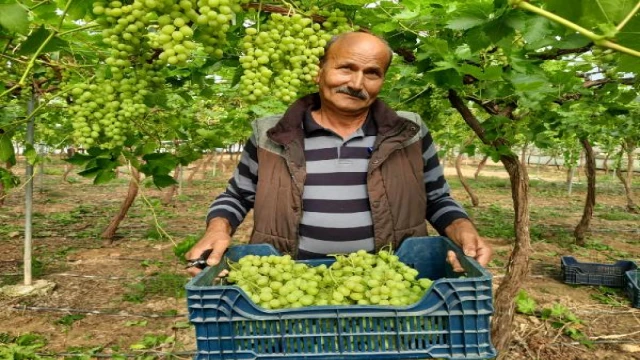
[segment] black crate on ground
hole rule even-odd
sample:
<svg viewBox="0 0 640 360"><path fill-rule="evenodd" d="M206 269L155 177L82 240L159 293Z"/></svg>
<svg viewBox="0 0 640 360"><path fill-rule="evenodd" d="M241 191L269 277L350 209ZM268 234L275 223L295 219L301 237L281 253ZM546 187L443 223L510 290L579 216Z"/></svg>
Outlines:
<svg viewBox="0 0 640 360"><path fill-rule="evenodd" d="M631 305L636 308L640 308L640 270L635 270L627 271L625 275L626 277L626 285L625 289L628 296L631 302Z"/></svg>
<svg viewBox="0 0 640 360"><path fill-rule="evenodd" d="M315 306L291 309L268 310L255 305L239 287L234 285L212 285L214 278L226 265L226 258L218 266L206 269L187 284L187 303L190 321L195 325L197 348L196 359L224 360L231 359L289 360L404 359L444 358L451 359L485 359L494 357L496 353L490 338L490 317L493 312L491 275L474 260L463 256L459 248L446 237L423 237L406 239L396 253L400 260L419 271L419 277L431 278L435 282L419 302L409 306ZM232 246L224 256L234 262L246 255L278 255L277 251L269 244ZM455 274L445 260L448 249L456 252L466 273L465 277ZM325 260L299 261L314 266L333 262Z"/></svg>
<svg viewBox="0 0 640 360"><path fill-rule="evenodd" d="M565 283L572 284L604 286L616 288L621 288L625 286L625 272L637 269L637 265L633 261L620 260L613 264L587 263L579 262L572 256L563 256L561 259L561 265L562 277Z"/></svg>

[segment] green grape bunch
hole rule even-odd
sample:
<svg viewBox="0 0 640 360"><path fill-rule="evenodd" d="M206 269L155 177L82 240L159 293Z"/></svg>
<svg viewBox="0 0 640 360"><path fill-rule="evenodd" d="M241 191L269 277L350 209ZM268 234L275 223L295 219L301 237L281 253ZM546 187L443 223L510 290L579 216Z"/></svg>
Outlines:
<svg viewBox="0 0 640 360"><path fill-rule="evenodd" d="M99 145L106 148L111 148L124 145L127 139L136 130L136 120L141 119L150 111L144 103L144 98L149 92L148 88L153 84L157 85L164 81L156 72L154 65L150 64L144 64L135 72L127 71L111 73L111 78L107 78L104 73L97 73L93 82L72 84L70 93L73 101L67 110L70 112L74 139L81 145L88 147Z"/></svg>
<svg viewBox="0 0 640 360"><path fill-rule="evenodd" d="M289 255L279 256L274 255L264 256L249 255L242 258L236 263L230 263L230 270L226 280L230 283L236 284L250 297L253 302L266 309L297 308L308 306L351 305L406 306L418 302L432 285L432 281L426 278L417 278L418 271L401 262L398 257L389 251L383 250L376 254L370 254L363 250L346 255L335 255L335 261L331 266L321 265L313 267L303 263L297 263Z"/></svg>
<svg viewBox="0 0 640 360"><path fill-rule="evenodd" d="M246 3L250 0L134 0L128 4L116 0L109 2L94 2L93 13L97 17L97 21L105 26L103 33L104 42L114 49L111 56L107 60L107 64L123 67L130 66L130 56L141 50L138 54L148 61L159 61L166 64L177 65L184 65L196 49L201 46L206 54L219 58L223 55L223 49L227 44L227 34L238 13L242 11L240 3ZM149 47L157 51L152 52L148 51Z"/></svg>
<svg viewBox="0 0 640 360"><path fill-rule="evenodd" d="M84 147L99 146L105 148L113 148L125 145L129 139L136 138L141 123L153 111L145 103L145 97L155 90L161 89L165 82L162 72L167 66L186 66L198 50L213 58L221 58L227 43L227 34L241 8L240 4L250 0L114 0L93 2L92 10L97 23L103 26L102 39L107 48L96 76L89 82L69 83L72 104L68 108L75 141Z"/></svg>
<svg viewBox="0 0 640 360"><path fill-rule="evenodd" d="M324 48L332 36L357 29L349 25L344 13L339 9L331 12L327 11L320 11L316 6L311 13L317 12L326 19L322 24L314 22L311 17L307 17L298 12L289 16L278 13L271 13L266 21L245 29L246 34L242 41L242 54L239 59L244 72L240 81L240 92L243 97L252 102L271 94L282 101L288 103L297 98L300 91L312 84L318 73L318 63L324 52Z"/></svg>

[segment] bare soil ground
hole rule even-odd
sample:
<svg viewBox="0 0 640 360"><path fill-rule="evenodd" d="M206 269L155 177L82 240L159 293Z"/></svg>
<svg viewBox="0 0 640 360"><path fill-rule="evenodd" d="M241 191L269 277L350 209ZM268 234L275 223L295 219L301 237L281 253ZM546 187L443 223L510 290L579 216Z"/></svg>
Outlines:
<svg viewBox="0 0 640 360"><path fill-rule="evenodd" d="M45 358L65 359L105 357L115 354L154 358L189 358L196 347L194 328L188 324L183 286L188 279L183 269L184 263L173 254L173 244L190 237L197 237L202 233L206 210L213 198L224 189L234 165L228 161L226 172L198 174L192 183L185 185L169 207L161 205L162 192L152 187L144 187L112 243L100 239L99 235L117 210L127 191L128 175L124 173L107 185L91 185L89 180L72 175L70 184L62 181L63 165L58 160L46 164L43 178L35 176L34 223L34 278L52 280L57 286L50 296L16 298L0 297L0 340L26 334L40 335L47 345L37 350ZM514 340L508 359L640 359L640 309L633 309L620 290L564 284L560 276L560 256L569 254L585 262L613 263L620 258L640 262L640 215L624 212L625 200L621 184L609 174L599 176L597 204L587 248L573 246L572 232L582 213L586 186L584 176L579 177L570 195L565 184L566 173L551 167L530 168L533 253L530 272L523 289L536 301L538 310L561 306L575 314L579 322L565 326L539 316L517 314L513 330ZM478 207L473 209L451 166L445 169L455 198L465 205L481 232L493 245L495 256L489 265L496 289L502 279L513 242L511 198L508 178L501 166L487 166L478 179L473 179L475 164L470 160L462 170L481 200ZM21 282L24 220L24 192L20 188L11 190L0 210L0 286ZM235 235L236 241L247 241L251 228L250 216ZM568 326L577 329L582 336L574 340L566 334ZM172 238L159 235L157 224ZM22 168L14 168L14 173L24 173ZM633 190L640 192L637 179Z"/></svg>

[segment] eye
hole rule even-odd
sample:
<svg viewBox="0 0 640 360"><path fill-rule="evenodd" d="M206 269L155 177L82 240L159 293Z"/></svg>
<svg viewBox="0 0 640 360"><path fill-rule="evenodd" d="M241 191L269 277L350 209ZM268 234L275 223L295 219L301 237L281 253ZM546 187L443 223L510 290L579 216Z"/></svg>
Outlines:
<svg viewBox="0 0 640 360"><path fill-rule="evenodd" d="M382 73L377 70L370 70L365 72L365 75L370 78L378 78L382 77Z"/></svg>

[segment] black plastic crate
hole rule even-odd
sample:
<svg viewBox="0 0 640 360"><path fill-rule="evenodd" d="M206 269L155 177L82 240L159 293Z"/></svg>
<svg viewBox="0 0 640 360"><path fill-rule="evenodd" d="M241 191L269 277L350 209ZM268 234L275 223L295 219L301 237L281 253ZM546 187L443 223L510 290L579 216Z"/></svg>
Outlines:
<svg viewBox="0 0 640 360"><path fill-rule="evenodd" d="M627 271L625 275L626 279L626 285L625 289L628 296L631 301L632 306L636 308L640 308L640 270L635 270Z"/></svg>
<svg viewBox="0 0 640 360"><path fill-rule="evenodd" d="M291 309L266 310L253 303L242 289L234 285L212 285L214 277L226 266L226 259L237 261L245 255L269 255L278 253L272 246L264 244L235 246L229 249L220 265L206 269L186 284L189 319L195 326L197 349L196 359L224 360L228 359L293 360L311 359L315 360L366 359L423 359L428 358L485 359L494 357L496 353L490 338L490 317L493 312L491 275L474 260L464 256L458 247L445 237L408 238L396 252L400 260L419 271L419 277L431 278L435 282L421 300L414 304L402 307L369 305L349 306L315 306ZM448 249L456 252L466 273L464 277L454 272L445 260ZM325 260L299 261L314 266L333 262Z"/></svg>
<svg viewBox="0 0 640 360"><path fill-rule="evenodd" d="M637 265L633 261L620 260L613 264L587 263L579 262L572 256L563 256L561 259L561 265L562 277L565 283L572 284L604 286L616 288L623 288L625 285L625 272L637 269Z"/></svg>

